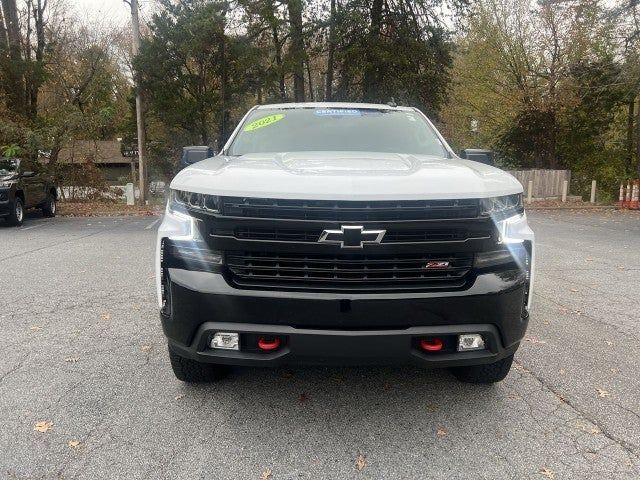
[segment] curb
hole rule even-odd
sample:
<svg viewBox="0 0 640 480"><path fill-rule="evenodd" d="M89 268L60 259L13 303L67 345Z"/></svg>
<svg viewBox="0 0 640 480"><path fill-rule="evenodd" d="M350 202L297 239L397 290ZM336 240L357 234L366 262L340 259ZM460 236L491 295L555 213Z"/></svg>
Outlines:
<svg viewBox="0 0 640 480"><path fill-rule="evenodd" d="M614 209L618 210L618 207L614 205L602 205L598 206L546 206L533 207L531 206L525 207L526 211L545 210L610 210Z"/></svg>

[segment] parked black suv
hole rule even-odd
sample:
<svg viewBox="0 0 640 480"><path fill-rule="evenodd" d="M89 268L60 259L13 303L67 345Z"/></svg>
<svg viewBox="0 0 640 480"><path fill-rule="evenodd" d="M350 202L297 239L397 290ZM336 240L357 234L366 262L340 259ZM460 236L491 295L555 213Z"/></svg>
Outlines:
<svg viewBox="0 0 640 480"><path fill-rule="evenodd" d="M37 167L29 162L11 158L0 158L0 217L4 218L12 225L19 226L23 224L25 208L40 208L46 217L53 217L56 213L57 190L51 177L38 172Z"/></svg>

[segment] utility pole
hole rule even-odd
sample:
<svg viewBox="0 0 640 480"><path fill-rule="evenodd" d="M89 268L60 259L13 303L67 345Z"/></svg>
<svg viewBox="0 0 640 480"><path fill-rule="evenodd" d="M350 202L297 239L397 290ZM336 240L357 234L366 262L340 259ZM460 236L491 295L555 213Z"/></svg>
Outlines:
<svg viewBox="0 0 640 480"><path fill-rule="evenodd" d="M145 206L147 198L147 167L146 162L147 158L146 153L146 132L144 116L144 97L138 72L133 71L134 84L136 92L136 115L138 144L139 176L140 204ZM132 35L133 39L132 46L132 54L135 59L139 51L141 42L138 9L138 0L124 0L130 7L131 11L132 25Z"/></svg>

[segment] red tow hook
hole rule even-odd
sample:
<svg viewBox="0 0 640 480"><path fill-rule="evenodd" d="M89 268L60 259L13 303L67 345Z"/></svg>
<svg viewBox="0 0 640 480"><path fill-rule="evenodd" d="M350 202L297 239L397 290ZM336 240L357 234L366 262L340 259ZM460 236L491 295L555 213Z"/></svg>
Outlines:
<svg viewBox="0 0 640 480"><path fill-rule="evenodd" d="M423 339L420 341L420 345L423 350L431 352L441 351L443 347L443 341L437 337L432 339Z"/></svg>
<svg viewBox="0 0 640 480"><path fill-rule="evenodd" d="M275 350L279 348L281 343L280 339L278 337L274 337L273 340L268 340L263 337L260 337L258 341L258 346L261 350L266 351L271 351Z"/></svg>

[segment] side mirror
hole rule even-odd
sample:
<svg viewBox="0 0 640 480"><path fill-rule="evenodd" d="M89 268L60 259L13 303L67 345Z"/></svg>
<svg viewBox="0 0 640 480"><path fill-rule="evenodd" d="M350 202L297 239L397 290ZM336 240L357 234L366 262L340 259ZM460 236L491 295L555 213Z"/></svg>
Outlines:
<svg viewBox="0 0 640 480"><path fill-rule="evenodd" d="M213 156L216 154L211 147L207 146L188 146L183 148L182 156L180 162L182 168L183 168L192 164Z"/></svg>
<svg viewBox="0 0 640 480"><path fill-rule="evenodd" d="M22 174L23 177L33 177L35 176L35 172L33 171L24 171Z"/></svg>
<svg viewBox="0 0 640 480"><path fill-rule="evenodd" d="M465 149L460 152L460 157L466 159L492 166L495 166L495 159L494 152L490 150L478 149Z"/></svg>

